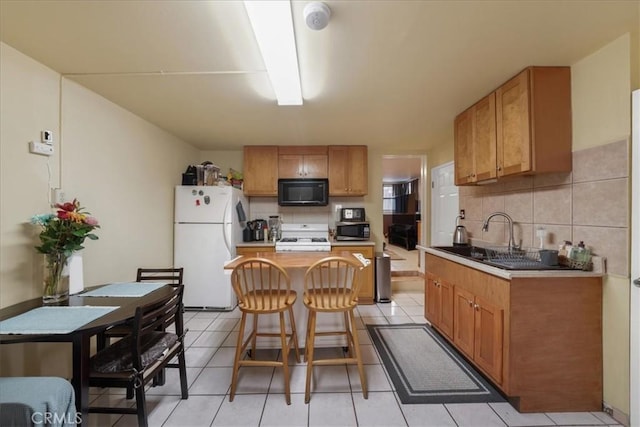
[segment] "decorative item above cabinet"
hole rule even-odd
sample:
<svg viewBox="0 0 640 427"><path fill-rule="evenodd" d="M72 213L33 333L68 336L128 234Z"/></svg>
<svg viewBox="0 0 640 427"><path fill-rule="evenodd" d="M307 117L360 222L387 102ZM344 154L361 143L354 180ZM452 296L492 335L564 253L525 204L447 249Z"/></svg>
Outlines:
<svg viewBox="0 0 640 427"><path fill-rule="evenodd" d="M533 66L527 68L457 116L454 122L455 185L470 185L508 176L554 172L570 172L572 168L571 154L572 134L571 109L571 67L543 67Z"/></svg>

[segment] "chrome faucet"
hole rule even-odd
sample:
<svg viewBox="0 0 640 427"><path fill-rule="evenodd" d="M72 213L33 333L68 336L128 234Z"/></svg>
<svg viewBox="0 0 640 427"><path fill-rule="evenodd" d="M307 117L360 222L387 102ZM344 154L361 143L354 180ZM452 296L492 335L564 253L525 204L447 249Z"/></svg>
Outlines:
<svg viewBox="0 0 640 427"><path fill-rule="evenodd" d="M514 238L513 227L513 221L511 217L507 214L503 212L494 212L487 217L483 223L482 230L484 231L488 231L489 225L489 221L495 216L501 216L505 218L508 222L509 226L509 251L519 249L519 245L516 245Z"/></svg>

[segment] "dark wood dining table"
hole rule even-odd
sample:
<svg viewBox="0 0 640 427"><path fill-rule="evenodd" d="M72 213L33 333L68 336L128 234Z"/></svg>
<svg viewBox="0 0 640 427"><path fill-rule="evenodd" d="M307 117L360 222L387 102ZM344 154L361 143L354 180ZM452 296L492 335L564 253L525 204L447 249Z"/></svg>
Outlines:
<svg viewBox="0 0 640 427"><path fill-rule="evenodd" d="M86 289L83 293L70 296L69 299L56 306L117 306L118 308L80 327L69 333L61 334L0 334L0 344L5 344L35 342L68 342L72 344L72 383L75 393L77 411L81 413L83 422L86 422L89 408L89 382L91 349L90 338L112 326L124 323L135 316L136 307L160 300L170 294L174 288L168 285L161 287L143 296L135 297L102 297L82 296L86 292L101 287L102 285ZM43 306L42 297L29 300L0 309L0 321L5 320Z"/></svg>

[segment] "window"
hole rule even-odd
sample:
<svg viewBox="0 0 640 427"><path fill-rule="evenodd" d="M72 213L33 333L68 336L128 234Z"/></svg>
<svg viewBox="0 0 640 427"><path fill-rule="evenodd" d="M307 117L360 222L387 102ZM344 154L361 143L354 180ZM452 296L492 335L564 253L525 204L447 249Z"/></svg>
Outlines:
<svg viewBox="0 0 640 427"><path fill-rule="evenodd" d="M390 214L395 212L395 203L396 201L394 195L394 184L383 184L383 213Z"/></svg>
<svg viewBox="0 0 640 427"><path fill-rule="evenodd" d="M387 214L402 213L407 213L409 208L408 204L411 195L417 192L417 185L418 181L414 180L406 183L383 184L383 213Z"/></svg>

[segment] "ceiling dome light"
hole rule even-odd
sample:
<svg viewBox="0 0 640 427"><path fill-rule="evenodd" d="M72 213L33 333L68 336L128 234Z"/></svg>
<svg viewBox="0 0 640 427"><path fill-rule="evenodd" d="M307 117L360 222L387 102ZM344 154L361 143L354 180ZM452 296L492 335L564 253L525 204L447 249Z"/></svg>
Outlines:
<svg viewBox="0 0 640 427"><path fill-rule="evenodd" d="M321 30L328 25L331 14L330 8L324 3L320 2L311 2L306 5L303 12L307 26L313 30Z"/></svg>

